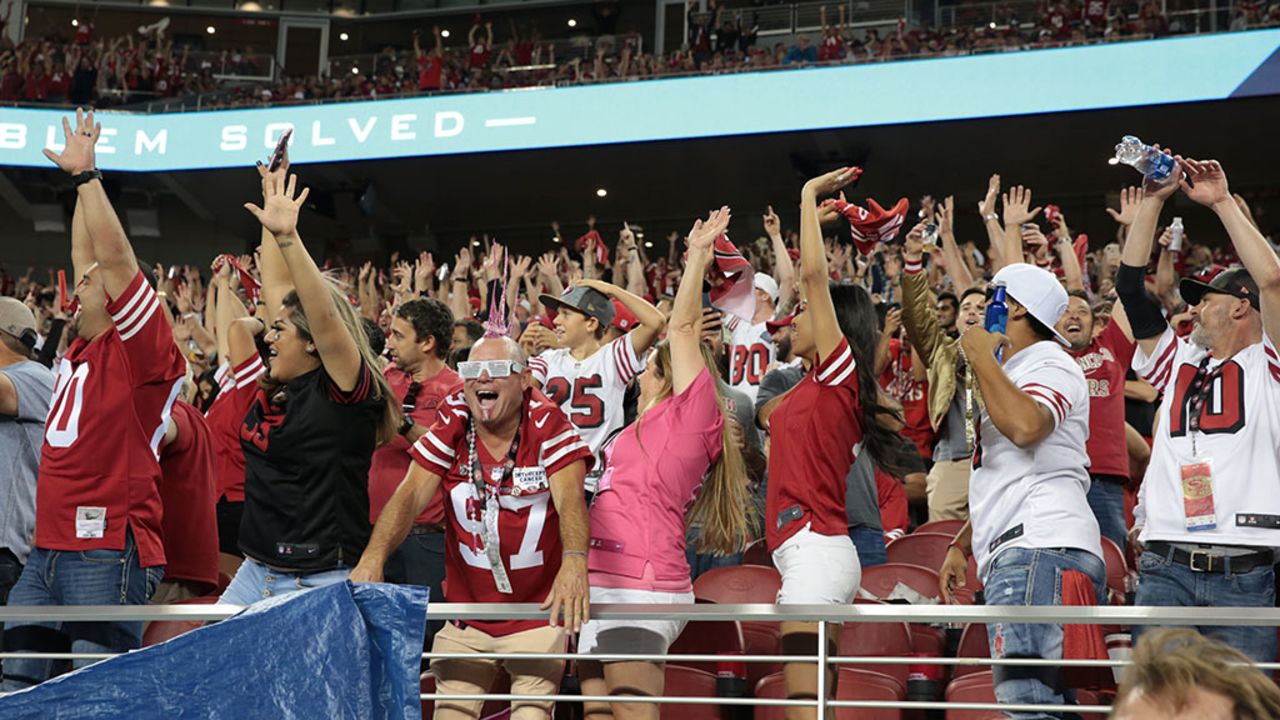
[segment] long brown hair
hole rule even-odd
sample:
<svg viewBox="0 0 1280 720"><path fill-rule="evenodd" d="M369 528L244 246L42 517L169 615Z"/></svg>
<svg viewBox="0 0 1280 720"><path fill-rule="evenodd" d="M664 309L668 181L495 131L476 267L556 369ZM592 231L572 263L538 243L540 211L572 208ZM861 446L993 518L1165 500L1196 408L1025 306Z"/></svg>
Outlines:
<svg viewBox="0 0 1280 720"><path fill-rule="evenodd" d="M341 321L355 341L363 362L373 378L373 397L382 400L384 406L377 422L377 444L383 445L393 440L402 421L400 405L384 376L373 352L363 324L353 308L343 287L330 276L325 275L324 280L332 302ZM302 337L311 342L315 341L309 323L295 289L290 290L282 300L283 312ZM262 377L261 385L267 392L268 397L274 398L283 388L283 384L271 379L269 372Z"/></svg>
<svg viewBox="0 0 1280 720"><path fill-rule="evenodd" d="M723 417L721 436L721 453L713 465L694 502L686 514L686 524L701 526L696 550L700 553L712 551L724 555L740 553L756 532L755 515L743 457L731 427L731 419L725 411L725 401L719 389L716 361L709 346L703 342L700 347L704 364L713 379L717 404ZM662 383L662 391L650 402L654 404L673 395L670 342L664 341L656 346L651 360ZM640 443L641 416L634 424L636 439Z"/></svg>

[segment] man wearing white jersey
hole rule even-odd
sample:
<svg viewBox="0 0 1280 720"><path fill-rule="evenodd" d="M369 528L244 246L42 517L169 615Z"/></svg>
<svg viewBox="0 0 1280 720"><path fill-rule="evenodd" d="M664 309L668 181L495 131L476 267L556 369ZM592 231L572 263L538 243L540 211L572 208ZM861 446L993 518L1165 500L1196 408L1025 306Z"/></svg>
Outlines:
<svg viewBox="0 0 1280 720"><path fill-rule="evenodd" d="M597 478L603 473L602 449L607 439L624 425L624 396L627 385L644 369L646 354L665 326L665 318L657 308L640 297L612 284L595 280L582 280L558 298L543 294L540 299L544 306L557 312L554 322L556 336L562 347L545 351L528 362L536 386L558 405L574 425L596 459L594 469L586 478L586 491L594 492ZM635 315L638 323L631 331L607 344L600 342L616 314L611 299L616 299Z"/></svg>
<svg viewBox="0 0 1280 720"><path fill-rule="evenodd" d="M775 345L768 330L768 322L774 320L779 296L779 286L772 276L758 271L754 276L755 310L751 323L731 315L725 315L725 324L730 332L730 342L727 349L729 365L729 385L734 389L746 394L754 404L761 381L776 358Z"/></svg>
<svg viewBox="0 0 1280 720"><path fill-rule="evenodd" d="M1261 234L1235 204L1220 164L1180 159L1170 182L1148 187L1130 231L1115 283L1139 345L1132 369L1165 395L1158 413L1152 456L1139 496L1135 529L1142 546L1137 605L1196 607L1274 607L1274 548L1280 546L1280 363L1275 342L1280 336L1280 262ZM1193 200L1215 211L1245 267L1225 270L1206 283L1186 277L1179 290L1191 308L1194 328L1189 340L1177 338L1142 287L1146 263L1163 203L1180 187ZM1272 662L1276 654L1276 633L1255 628L1204 626L1197 628L1260 662Z"/></svg>
<svg viewBox="0 0 1280 720"><path fill-rule="evenodd" d="M1008 308L1007 335L990 334L980 326L967 329L959 341L985 403L976 432L970 486L970 522L949 551L942 578L963 576L967 543L975 554L987 604L1017 606L1062 605L1065 571L1078 571L1091 581L1097 602L1102 602L1106 577L1098 525L1086 498L1089 486L1087 446L1089 403L1087 381L1075 360L1064 350L1065 339L1053 329L1068 305L1068 295L1050 272L1022 262L1006 266L995 275L993 283L1007 288ZM987 626L992 658L1063 658L1063 625L992 623ZM1001 704L1060 704L1064 701L1061 670L1049 667L997 666L994 670L995 693ZM1019 713L1019 719L1050 718L1049 714ZM1002 349L1003 366L996 353Z"/></svg>

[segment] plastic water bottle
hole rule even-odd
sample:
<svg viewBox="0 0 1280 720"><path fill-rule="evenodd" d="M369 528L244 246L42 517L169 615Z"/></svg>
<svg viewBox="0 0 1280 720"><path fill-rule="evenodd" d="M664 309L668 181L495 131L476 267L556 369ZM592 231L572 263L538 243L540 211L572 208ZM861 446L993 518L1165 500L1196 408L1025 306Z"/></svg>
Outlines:
<svg viewBox="0 0 1280 720"><path fill-rule="evenodd" d="M1115 157L1116 161L1133 167L1147 179L1157 181L1162 181L1168 178L1172 172L1175 164L1173 158L1154 148L1145 144L1137 137L1127 134L1115 148L1116 152Z"/></svg>
<svg viewBox="0 0 1280 720"><path fill-rule="evenodd" d="M1174 217L1170 227L1171 238L1168 246L1168 250L1175 253L1180 252L1184 235L1184 231L1183 222L1181 217Z"/></svg>
<svg viewBox="0 0 1280 720"><path fill-rule="evenodd" d="M984 322L984 328L990 333L997 333L1004 334L1007 328L1008 310L1006 295L1008 290L1002 284L994 287L993 295L986 308ZM1002 349L998 349L996 355L997 361L1002 361Z"/></svg>

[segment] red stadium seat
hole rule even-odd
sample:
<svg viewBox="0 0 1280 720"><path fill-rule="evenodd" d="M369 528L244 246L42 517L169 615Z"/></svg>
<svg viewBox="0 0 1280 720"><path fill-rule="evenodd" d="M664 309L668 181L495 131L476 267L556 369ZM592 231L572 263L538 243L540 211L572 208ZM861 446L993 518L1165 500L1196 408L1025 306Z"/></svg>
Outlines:
<svg viewBox="0 0 1280 720"><path fill-rule="evenodd" d="M147 647L158 644L177 637L186 633L204 626L206 622L200 621L155 621L147 623L142 640L142 647Z"/></svg>
<svg viewBox="0 0 1280 720"><path fill-rule="evenodd" d="M665 676L664 697L716 697L716 676L711 673L685 666L668 664L665 668ZM660 717L664 720L721 720L720 705L699 705L661 704L660 709Z"/></svg>
<svg viewBox="0 0 1280 720"><path fill-rule="evenodd" d="M845 657L857 656L876 657L911 657L914 653L911 630L906 623L882 622L852 622L844 624L837 649L837 655ZM905 687L909 668L905 665L858 664L849 666L877 672L895 678Z"/></svg>
<svg viewBox="0 0 1280 720"><path fill-rule="evenodd" d="M1128 573L1128 566L1123 552L1110 538L1102 537L1101 542L1106 569L1110 605L1124 605L1126 594L1126 580Z"/></svg>
<svg viewBox="0 0 1280 720"><path fill-rule="evenodd" d="M781 577L776 569L755 565L740 565L713 569L699 576L693 583L695 598L703 601L726 604L764 603L771 604L776 602L778 592L781 586Z"/></svg>
<svg viewBox="0 0 1280 720"><path fill-rule="evenodd" d="M755 565L773 568L772 556L767 547L767 543L765 538L761 538L748 545L744 553L741 565Z"/></svg>
<svg viewBox="0 0 1280 720"><path fill-rule="evenodd" d="M225 590L230 583L232 578L229 574L220 571L218 574L218 584L215 593L220 596Z"/></svg>
<svg viewBox="0 0 1280 720"><path fill-rule="evenodd" d="M420 682L420 692L424 694L436 693L434 676L428 672L421 675ZM421 699L421 712L424 719L433 717L434 701L429 699Z"/></svg>
<svg viewBox="0 0 1280 720"><path fill-rule="evenodd" d="M780 654L780 627L779 623L763 622L742 622L741 627L744 643L744 653L748 655L766 655L775 656ZM781 663L746 663L748 687L753 689L765 676L782 671Z"/></svg>
<svg viewBox="0 0 1280 720"><path fill-rule="evenodd" d="M947 687L946 698L947 702L966 703L996 703L991 671L987 670L977 673L971 673L955 680ZM945 716L946 720L992 720L1006 717L1003 713L987 710L948 709Z"/></svg>
<svg viewBox="0 0 1280 720"><path fill-rule="evenodd" d="M895 679L877 672L850 667L841 667L836 696L840 700L865 700L892 701L905 699L905 688ZM840 708L835 713L837 720L901 720L903 711L894 709ZM775 673L762 679L756 687L755 698L781 699L786 697L785 683L782 673ZM785 720L785 707L756 707L754 715L754 720Z"/></svg>
<svg viewBox="0 0 1280 720"><path fill-rule="evenodd" d="M964 626L958 646L956 656L962 658L990 658L990 649L985 625L974 623ZM989 672L990 665L985 665L968 666L958 665L954 667L953 677L957 680L969 675L985 672Z"/></svg>
<svg viewBox="0 0 1280 720"><path fill-rule="evenodd" d="M918 532L898 538L887 545L886 550L889 562L913 564L932 569L936 571L940 569L945 559L947 548L955 536L943 533Z"/></svg>
<svg viewBox="0 0 1280 720"><path fill-rule="evenodd" d="M715 655L744 654L744 640L741 626L735 621L703 621L688 623L680 635L672 644L668 651L669 655L690 654ZM717 664L713 662L684 661L679 659L671 659L669 663L702 670L713 674L717 673Z"/></svg>
<svg viewBox="0 0 1280 720"><path fill-rule="evenodd" d="M967 520L959 519L932 520L917 527L913 534L920 533L930 532L947 534L953 536L961 530Z"/></svg>
<svg viewBox="0 0 1280 720"><path fill-rule="evenodd" d="M895 562L891 562L862 569L860 595L869 594L876 599L885 600L889 597L895 587L900 583L929 599L938 600L940 595L938 574L936 570L921 566Z"/></svg>

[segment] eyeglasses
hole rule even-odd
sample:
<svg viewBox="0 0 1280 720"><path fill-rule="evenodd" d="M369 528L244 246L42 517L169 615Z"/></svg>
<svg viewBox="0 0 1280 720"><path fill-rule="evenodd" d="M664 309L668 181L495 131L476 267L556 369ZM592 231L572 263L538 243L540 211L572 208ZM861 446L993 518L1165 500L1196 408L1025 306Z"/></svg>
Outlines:
<svg viewBox="0 0 1280 720"><path fill-rule="evenodd" d="M490 378L496 379L509 377L514 372L520 372L525 369L524 365L512 360L490 360L486 361L466 361L458 363L458 375L465 380L479 379L482 373L487 373Z"/></svg>

